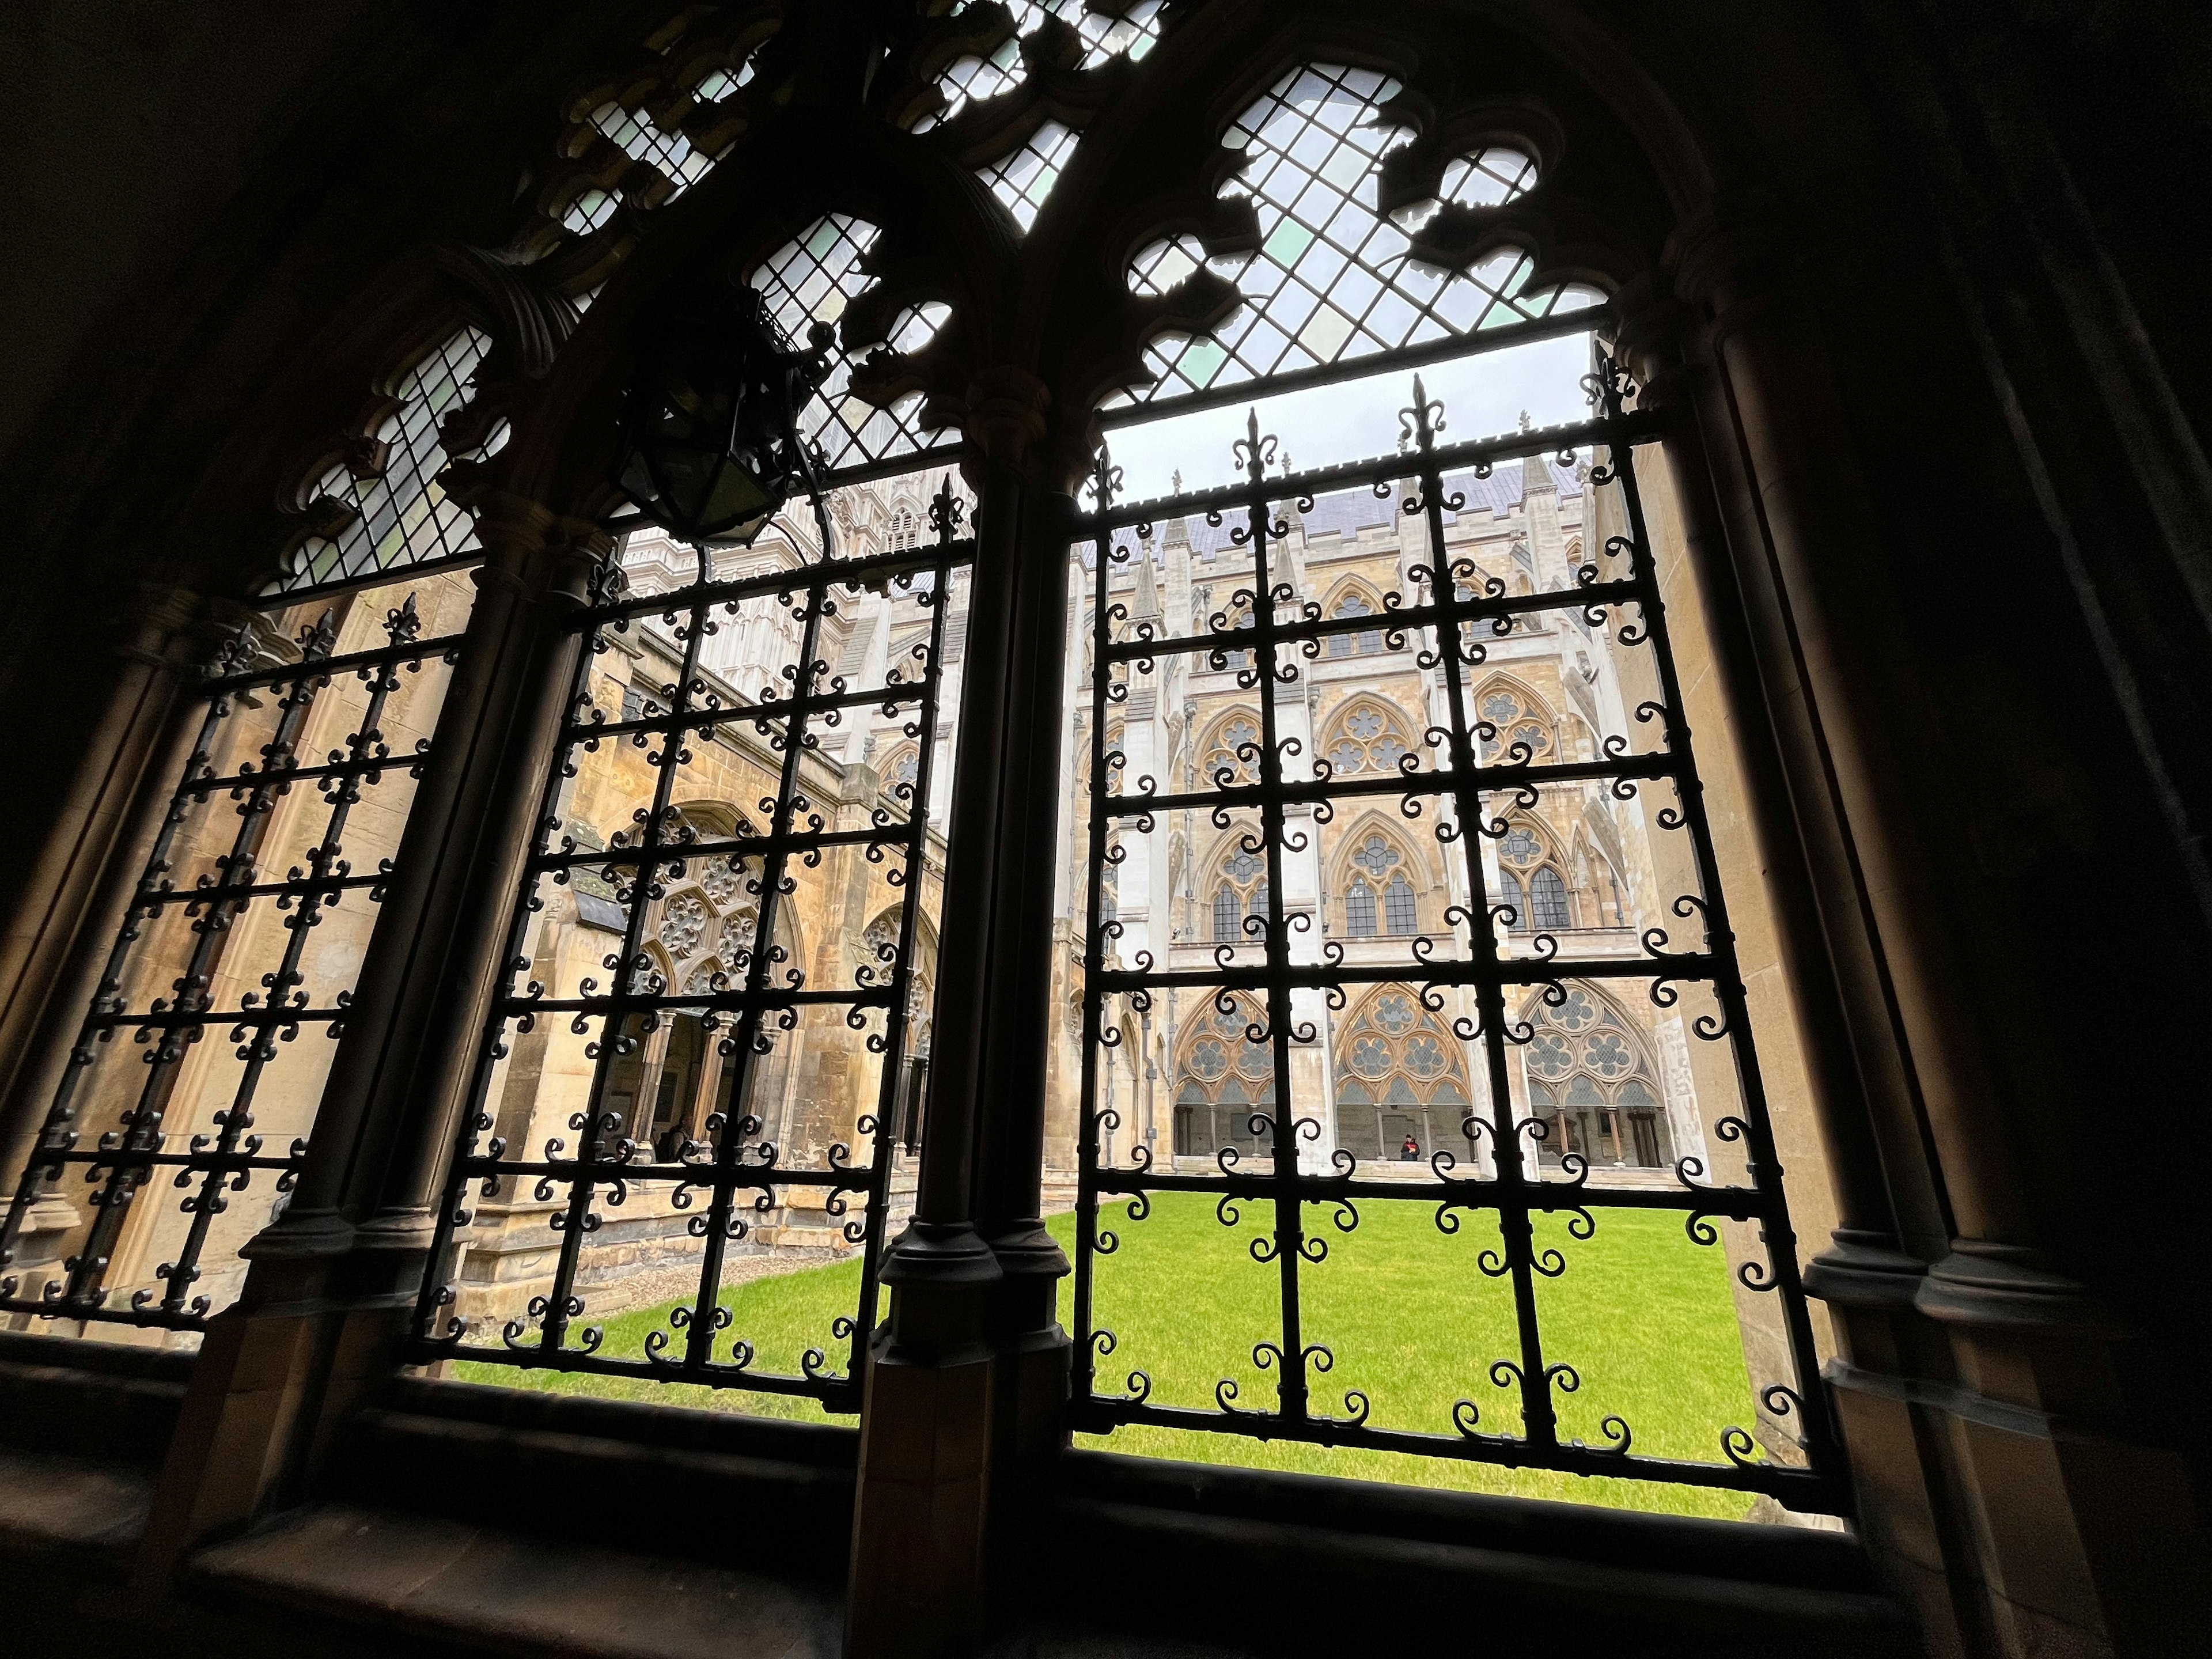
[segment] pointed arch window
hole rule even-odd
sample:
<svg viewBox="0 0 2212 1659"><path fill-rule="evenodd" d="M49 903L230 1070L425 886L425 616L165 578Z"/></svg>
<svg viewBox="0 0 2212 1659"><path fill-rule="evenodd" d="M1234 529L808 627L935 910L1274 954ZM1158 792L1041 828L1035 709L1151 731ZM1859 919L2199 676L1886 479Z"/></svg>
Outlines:
<svg viewBox="0 0 2212 1659"><path fill-rule="evenodd" d="M1529 897L1533 924L1537 930L1548 932L1568 928L1572 926L1567 889L1564 880L1556 869L1547 866L1535 869L1529 879Z"/></svg>
<svg viewBox="0 0 2212 1659"><path fill-rule="evenodd" d="M1384 911L1387 931L1393 937L1411 936L1418 932L1417 906L1413 890L1402 872L1393 876L1384 892Z"/></svg>
<svg viewBox="0 0 2212 1659"><path fill-rule="evenodd" d="M1522 1049L1532 1109L1545 1127L1539 1158L1547 1164L1562 1164L1571 1157L1592 1164L1663 1169L1672 1159L1671 1138L1662 1113L1648 1042L1611 1000L1587 981L1568 981L1556 1006L1547 1002L1540 992L1531 997L1522 1013L1533 1035Z"/></svg>
<svg viewBox="0 0 2212 1659"><path fill-rule="evenodd" d="M1382 632L1378 629L1330 635L1328 650L1332 657L1382 653L1383 647ZM1376 614L1375 608L1364 595L1352 591L1340 599L1330 612L1333 620L1355 619Z"/></svg>
<svg viewBox="0 0 2212 1659"><path fill-rule="evenodd" d="M1358 1159L1424 1163L1441 1151L1462 1163L1471 1161L1475 1149L1466 1126L1474 1108L1461 1044L1408 985L1382 985L1336 1030L1334 1060L1337 1092L1336 1145Z"/></svg>
<svg viewBox="0 0 2212 1659"><path fill-rule="evenodd" d="M1396 709L1370 696L1357 700L1332 721L1322 749L1333 773L1342 775L1370 771L1386 772L1398 769L1410 750L1407 725Z"/></svg>
<svg viewBox="0 0 2212 1659"><path fill-rule="evenodd" d="M1512 933L1551 933L1573 927L1568 886L1547 839L1526 823L1511 824L1499 842L1500 902L1512 905L1516 913L1510 925Z"/></svg>
<svg viewBox="0 0 2212 1659"><path fill-rule="evenodd" d="M1480 758L1486 763L1518 764L1540 763L1556 759L1553 719L1547 709L1516 687L1495 684L1480 696L1475 705L1483 726L1477 732Z"/></svg>
<svg viewBox="0 0 2212 1659"><path fill-rule="evenodd" d="M1216 943L1235 943L1241 936L1240 926L1242 909L1239 896L1235 888L1225 883L1217 890L1212 902L1212 937Z"/></svg>

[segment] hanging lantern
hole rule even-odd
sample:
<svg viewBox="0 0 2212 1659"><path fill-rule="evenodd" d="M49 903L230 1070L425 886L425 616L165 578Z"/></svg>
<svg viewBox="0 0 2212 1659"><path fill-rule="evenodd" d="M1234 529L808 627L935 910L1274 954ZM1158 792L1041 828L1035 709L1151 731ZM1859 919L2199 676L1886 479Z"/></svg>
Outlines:
<svg viewBox="0 0 2212 1659"><path fill-rule="evenodd" d="M834 333L826 323L811 326L809 349L793 349L756 291L718 275L673 293L642 343L624 414L624 454L618 483L639 507L680 541L749 542L796 490L816 487L812 459L799 426L799 415L827 376L827 351Z"/></svg>

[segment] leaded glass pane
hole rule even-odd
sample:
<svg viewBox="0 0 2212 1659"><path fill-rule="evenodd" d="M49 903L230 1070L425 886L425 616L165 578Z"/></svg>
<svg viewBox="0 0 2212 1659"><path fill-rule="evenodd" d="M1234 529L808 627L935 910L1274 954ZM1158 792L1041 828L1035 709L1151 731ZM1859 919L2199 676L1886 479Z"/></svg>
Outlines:
<svg viewBox="0 0 2212 1659"><path fill-rule="evenodd" d="M1590 305L1601 297L1577 285L1528 292L1529 259L1517 250L1503 250L1466 272L1439 273L1413 264L1411 235L1441 204L1420 204L1392 219L1380 213L1379 169L1382 156L1403 140L1403 128L1383 107L1401 89L1395 80L1372 70L1313 64L1291 71L1233 125L1223 141L1249 157L1241 179L1261 222L1261 249L1241 266L1224 259L1216 268L1235 277L1247 301L1208 340L1158 341L1147 357L1157 379L1140 400L1296 371ZM1441 199L1481 206L1500 205L1537 186L1535 163L1516 151L1492 145L1455 160L1444 171ZM1188 276L1204 252L1187 240L1154 243L1139 251L1129 270L1133 292L1161 294Z"/></svg>

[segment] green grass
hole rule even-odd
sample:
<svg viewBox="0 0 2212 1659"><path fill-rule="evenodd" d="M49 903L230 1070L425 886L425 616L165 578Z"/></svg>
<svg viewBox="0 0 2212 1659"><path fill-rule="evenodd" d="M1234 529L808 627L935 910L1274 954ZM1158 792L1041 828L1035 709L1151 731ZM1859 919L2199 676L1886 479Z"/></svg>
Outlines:
<svg viewBox="0 0 2212 1659"><path fill-rule="evenodd" d="M1753 1404L1723 1255L1687 1240L1679 1215L1602 1210L1592 1239L1573 1240L1563 1222L1540 1220L1536 1248L1559 1249L1566 1271L1537 1284L1547 1362L1571 1364L1581 1381L1573 1394L1554 1394L1562 1437L1603 1445L1602 1419L1616 1413L1631 1425L1638 1453L1717 1463L1722 1427L1752 1423ZM1494 1222L1463 1214L1456 1235L1441 1235L1425 1203L1367 1203L1350 1234L1332 1224L1333 1206L1309 1206L1305 1229L1328 1242L1327 1260L1299 1269L1304 1340L1332 1350L1333 1370L1310 1377L1315 1413L1346 1416L1346 1389L1366 1395L1372 1425L1450 1435L1455 1402L1471 1402L1482 1433L1519 1433L1518 1390L1491 1382L1491 1362L1519 1355L1510 1281L1484 1275L1478 1259L1499 1245ZM1149 1376L1153 1403L1212 1407L1217 1381L1234 1382L1239 1406L1273 1407L1274 1376L1253 1363L1254 1343L1277 1340L1278 1265L1256 1263L1247 1248L1273 1224L1270 1206L1246 1203L1234 1228L1220 1225L1209 1197L1156 1194L1149 1218L1133 1223L1119 1204L1102 1218L1121 1246L1097 1261L1097 1322L1116 1333L1116 1350L1098 1363L1098 1391L1119 1392L1132 1369ZM1752 1502L1746 1494L1141 1426L1079 1441L1127 1453L1740 1519ZM760 1368L791 1372L806 1346L823 1346L842 1364L845 1345L830 1340L830 1322L855 1305L857 1261L757 1281L726 1291L733 1334L753 1342ZM810 1400L464 1363L453 1369L465 1380L820 1419ZM639 1355L647 1331L666 1328L665 1305L606 1321L605 1352ZM1060 1215L1050 1229L1073 1255L1073 1217ZM1073 1327L1073 1281L1063 1281L1059 1314Z"/></svg>

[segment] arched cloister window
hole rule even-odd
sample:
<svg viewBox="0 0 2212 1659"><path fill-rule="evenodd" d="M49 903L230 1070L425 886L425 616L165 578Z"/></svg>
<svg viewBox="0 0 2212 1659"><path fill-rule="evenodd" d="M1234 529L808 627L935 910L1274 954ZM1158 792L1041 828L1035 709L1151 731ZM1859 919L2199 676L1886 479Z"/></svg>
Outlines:
<svg viewBox="0 0 2212 1659"><path fill-rule="evenodd" d="M1212 1158L1224 1149L1233 1149L1242 1160L1271 1155L1272 1141L1251 1120L1271 1109L1274 1099L1273 1054L1267 1041L1251 1042L1250 1032L1265 1030L1265 1018L1255 1005L1242 996L1229 996L1226 1007L1207 1003L1188 1021L1180 1036L1175 1066L1174 1152L1179 1158Z"/></svg>
<svg viewBox="0 0 2212 1659"><path fill-rule="evenodd" d="M1218 786L1249 783L1256 777L1261 729L1255 715L1238 709L1223 717L1215 724L1196 748L1200 757L1199 775L1203 783Z"/></svg>
<svg viewBox="0 0 2212 1659"><path fill-rule="evenodd" d="M1266 920L1269 901L1266 860L1232 840L1219 860L1212 908L1212 939L1218 943L1244 942L1256 936L1244 932L1244 918L1249 916Z"/></svg>
<svg viewBox="0 0 2212 1659"><path fill-rule="evenodd" d="M1537 994L1523 1007L1522 1017L1533 1033L1522 1049L1531 1109L1547 1127L1539 1155L1545 1163L1558 1164L1571 1154L1590 1164L1666 1168L1674 1158L1648 1044L1612 999L1588 981L1569 981L1556 1006Z"/></svg>
<svg viewBox="0 0 2212 1659"><path fill-rule="evenodd" d="M1472 1146L1464 1125L1474 1107L1462 1048L1444 1019L1426 1007L1412 987L1389 983L1374 990L1337 1029L1333 1064L1336 1078L1337 1145L1360 1159L1425 1163L1437 1151L1449 1151L1458 1163L1468 1162Z"/></svg>
<svg viewBox="0 0 2212 1659"><path fill-rule="evenodd" d="M1418 900L1411 879L1412 866L1397 842L1376 830L1359 836L1342 874L1346 933L1351 938L1405 937L1419 932Z"/></svg>
<svg viewBox="0 0 2212 1659"><path fill-rule="evenodd" d="M1326 614L1333 620L1353 619L1378 614L1378 607L1370 592L1359 585L1346 585L1326 608ZM1385 646L1380 628L1330 635L1327 651L1331 657L1381 654Z"/></svg>

